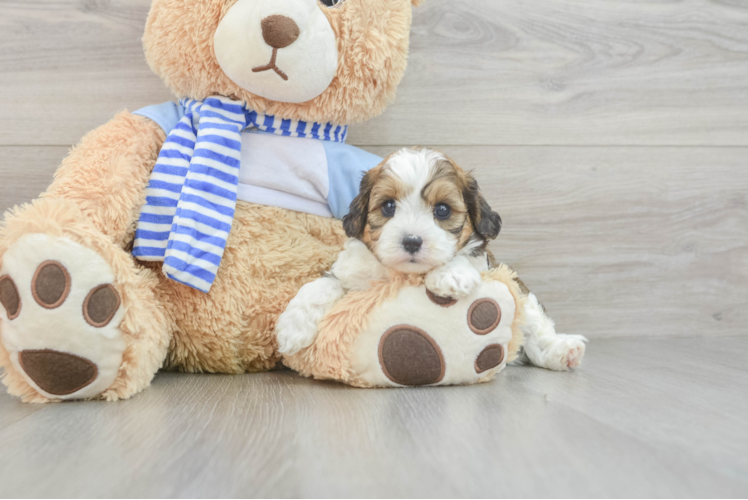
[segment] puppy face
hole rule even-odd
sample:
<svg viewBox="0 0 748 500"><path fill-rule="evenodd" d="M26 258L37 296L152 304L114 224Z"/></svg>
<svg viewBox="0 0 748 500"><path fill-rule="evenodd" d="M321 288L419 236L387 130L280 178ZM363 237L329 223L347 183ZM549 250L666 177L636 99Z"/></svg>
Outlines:
<svg viewBox="0 0 748 500"><path fill-rule="evenodd" d="M484 250L488 241L497 237L501 227L501 220L498 214L493 212L480 193L475 179L442 154L431 149L403 149L388 157L382 164L368 172L362 181L360 193L351 205L349 214L344 218L344 226L349 237L357 238L364 242L384 265L404 272L423 274L450 261L462 250L470 252Z"/></svg>

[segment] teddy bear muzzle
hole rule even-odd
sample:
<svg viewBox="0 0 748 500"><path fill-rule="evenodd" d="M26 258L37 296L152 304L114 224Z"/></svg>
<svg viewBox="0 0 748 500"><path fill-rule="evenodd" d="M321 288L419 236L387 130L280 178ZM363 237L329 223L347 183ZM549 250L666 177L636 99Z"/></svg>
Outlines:
<svg viewBox="0 0 748 500"><path fill-rule="evenodd" d="M338 61L337 36L329 20L321 10L326 8L315 0L289 0L282 2L259 2L255 0L238 0L226 13L218 25L214 37L215 56L221 68L229 78L243 89L265 98L281 102L298 103L305 102L319 96L329 87L337 72Z"/></svg>
<svg viewBox="0 0 748 500"><path fill-rule="evenodd" d="M255 67L252 71L256 73L272 70L284 80L288 80L288 76L276 65L278 50L289 46L299 38L300 30L295 21L289 17L281 15L271 15L262 20L261 25L263 38L268 45L273 48L272 54L270 62L266 65Z"/></svg>

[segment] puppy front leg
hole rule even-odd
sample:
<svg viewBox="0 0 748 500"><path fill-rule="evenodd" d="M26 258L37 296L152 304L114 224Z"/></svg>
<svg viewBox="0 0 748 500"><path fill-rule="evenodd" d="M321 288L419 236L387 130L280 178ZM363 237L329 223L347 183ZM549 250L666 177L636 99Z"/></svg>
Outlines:
<svg viewBox="0 0 748 500"><path fill-rule="evenodd" d="M427 274L425 281L426 288L437 296L444 297L450 297L454 299L459 299L468 295L481 284L481 277L480 273L467 257L459 255L446 264L433 270Z"/></svg>
<svg viewBox="0 0 748 500"><path fill-rule="evenodd" d="M311 345L314 341L318 332L318 327L321 320L343 296L347 290L366 288L371 280L382 279L386 274L386 270L362 242L352 239L347 242L334 265L331 274L304 285L280 316L275 330L280 353L291 355Z"/></svg>
<svg viewBox="0 0 748 500"><path fill-rule="evenodd" d="M325 276L303 286L289 304L278 320L275 331L280 353L288 355L292 355L309 346L313 343L318 332L318 326L321 320L344 294L343 288L337 278Z"/></svg>
<svg viewBox="0 0 748 500"><path fill-rule="evenodd" d="M522 329L525 336L524 353L532 364L544 368L556 371L565 371L579 366L584 355L586 338L580 335L561 334L556 333L554 321L549 317L535 295L529 290L525 307L526 322Z"/></svg>

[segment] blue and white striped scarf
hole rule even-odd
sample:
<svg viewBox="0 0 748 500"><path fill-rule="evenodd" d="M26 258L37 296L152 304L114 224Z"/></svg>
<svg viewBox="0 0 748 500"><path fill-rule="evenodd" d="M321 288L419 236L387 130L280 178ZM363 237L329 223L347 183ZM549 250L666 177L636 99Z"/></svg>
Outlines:
<svg viewBox="0 0 748 500"><path fill-rule="evenodd" d="M180 100L186 114L168 136L162 148L146 189L146 202L142 208L135 236L133 255L141 261L163 261L163 272L171 279L207 293L214 282L232 225L237 199L238 177L241 164L241 132L248 127L279 135L308 138L345 143L347 132L346 126L279 119L273 116L260 114L247 108L245 104L222 97L211 97L202 101Z"/></svg>

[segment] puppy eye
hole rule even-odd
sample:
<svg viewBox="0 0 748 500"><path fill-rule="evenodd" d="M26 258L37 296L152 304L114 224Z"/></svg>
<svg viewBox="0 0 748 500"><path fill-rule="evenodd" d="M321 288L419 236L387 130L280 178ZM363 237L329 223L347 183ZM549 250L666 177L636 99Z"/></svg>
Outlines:
<svg viewBox="0 0 748 500"><path fill-rule="evenodd" d="M320 0L322 4L328 7L336 7L342 4L344 0Z"/></svg>
<svg viewBox="0 0 748 500"><path fill-rule="evenodd" d="M381 208L382 214L386 217L392 217L395 215L396 209L396 204L395 200L389 200L385 202L384 203Z"/></svg>
<svg viewBox="0 0 748 500"><path fill-rule="evenodd" d="M451 207L444 203L440 203L435 206L434 211L434 215L437 219L442 220L449 219L452 213Z"/></svg>

